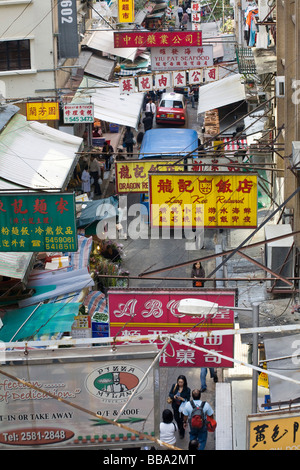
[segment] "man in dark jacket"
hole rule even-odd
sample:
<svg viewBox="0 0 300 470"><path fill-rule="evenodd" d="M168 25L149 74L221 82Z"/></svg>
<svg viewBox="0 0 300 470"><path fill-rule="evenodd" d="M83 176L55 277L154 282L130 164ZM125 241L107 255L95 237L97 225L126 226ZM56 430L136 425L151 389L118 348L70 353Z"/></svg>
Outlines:
<svg viewBox="0 0 300 470"><path fill-rule="evenodd" d="M146 131L151 129L153 124L153 120L152 113L148 112L146 112L143 120L144 128L145 133Z"/></svg>

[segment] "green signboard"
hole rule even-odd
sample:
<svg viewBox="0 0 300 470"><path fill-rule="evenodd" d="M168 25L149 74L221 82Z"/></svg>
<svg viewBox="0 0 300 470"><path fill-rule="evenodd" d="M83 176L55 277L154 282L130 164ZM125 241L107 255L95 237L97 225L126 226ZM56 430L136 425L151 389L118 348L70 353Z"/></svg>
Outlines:
<svg viewBox="0 0 300 470"><path fill-rule="evenodd" d="M74 193L53 193L49 194L41 193L19 193L17 194L0 194L0 252L40 252L44 251L51 252L72 252L77 251L77 236L75 210L75 197Z"/></svg>

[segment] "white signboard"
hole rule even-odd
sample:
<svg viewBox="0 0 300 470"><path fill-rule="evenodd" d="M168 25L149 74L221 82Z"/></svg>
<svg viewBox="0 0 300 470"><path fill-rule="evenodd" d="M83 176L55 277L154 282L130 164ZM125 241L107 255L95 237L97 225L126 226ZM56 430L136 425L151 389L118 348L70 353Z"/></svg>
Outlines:
<svg viewBox="0 0 300 470"><path fill-rule="evenodd" d="M171 74L169 73L156 73L155 76L154 81L155 79L155 89L159 89L158 90L167 88L171 87Z"/></svg>
<svg viewBox="0 0 300 470"><path fill-rule="evenodd" d="M196 69L204 67L213 66L213 45L207 45L205 46L181 47L151 48L151 70L161 70L168 71L177 70Z"/></svg>
<svg viewBox="0 0 300 470"><path fill-rule="evenodd" d="M118 419L118 423L137 431L158 436L159 415L154 413L154 404L159 399L158 366L150 367L157 353L156 345L117 346L114 352L111 347L57 349L52 351L42 350L30 350L26 360L21 357L23 353L16 351L7 351L5 357L6 363L1 365L2 373L0 377L0 450L6 450L63 448L73 450L83 446L89 448L103 446L107 448L118 443L119 447L134 446L134 434L132 439L128 437L128 430L111 423L135 391L135 394ZM35 389L20 382L11 377L18 377L39 389ZM150 439L135 438L140 447ZM45 391L68 402L68 405L44 393ZM85 409L95 414L90 414Z"/></svg>
<svg viewBox="0 0 300 470"><path fill-rule="evenodd" d="M94 105L92 104L66 104L68 105L64 105L64 123L68 123L70 124L77 123L90 122L94 122Z"/></svg>

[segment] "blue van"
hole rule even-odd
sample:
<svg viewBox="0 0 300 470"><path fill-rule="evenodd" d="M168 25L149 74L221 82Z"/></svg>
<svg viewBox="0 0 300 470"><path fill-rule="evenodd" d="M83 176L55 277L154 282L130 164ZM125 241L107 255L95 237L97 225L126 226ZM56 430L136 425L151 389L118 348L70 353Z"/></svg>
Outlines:
<svg viewBox="0 0 300 470"><path fill-rule="evenodd" d="M179 161L183 156L188 156L194 158L198 157L198 135L196 130L181 128L155 128L147 131L144 135L139 154L139 159L143 159L147 158L156 160L159 158L172 158L176 157ZM149 193L144 193L140 195L140 203L146 207L149 215ZM182 164L187 160L183 160L179 162Z"/></svg>

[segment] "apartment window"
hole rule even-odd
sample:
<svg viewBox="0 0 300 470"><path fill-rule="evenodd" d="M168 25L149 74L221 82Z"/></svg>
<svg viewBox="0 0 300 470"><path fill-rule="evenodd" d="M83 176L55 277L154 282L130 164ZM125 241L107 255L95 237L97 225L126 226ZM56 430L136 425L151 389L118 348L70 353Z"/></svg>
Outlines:
<svg viewBox="0 0 300 470"><path fill-rule="evenodd" d="M0 41L0 71L24 70L31 68L30 55L30 40L26 39L27 40L22 40Z"/></svg>

